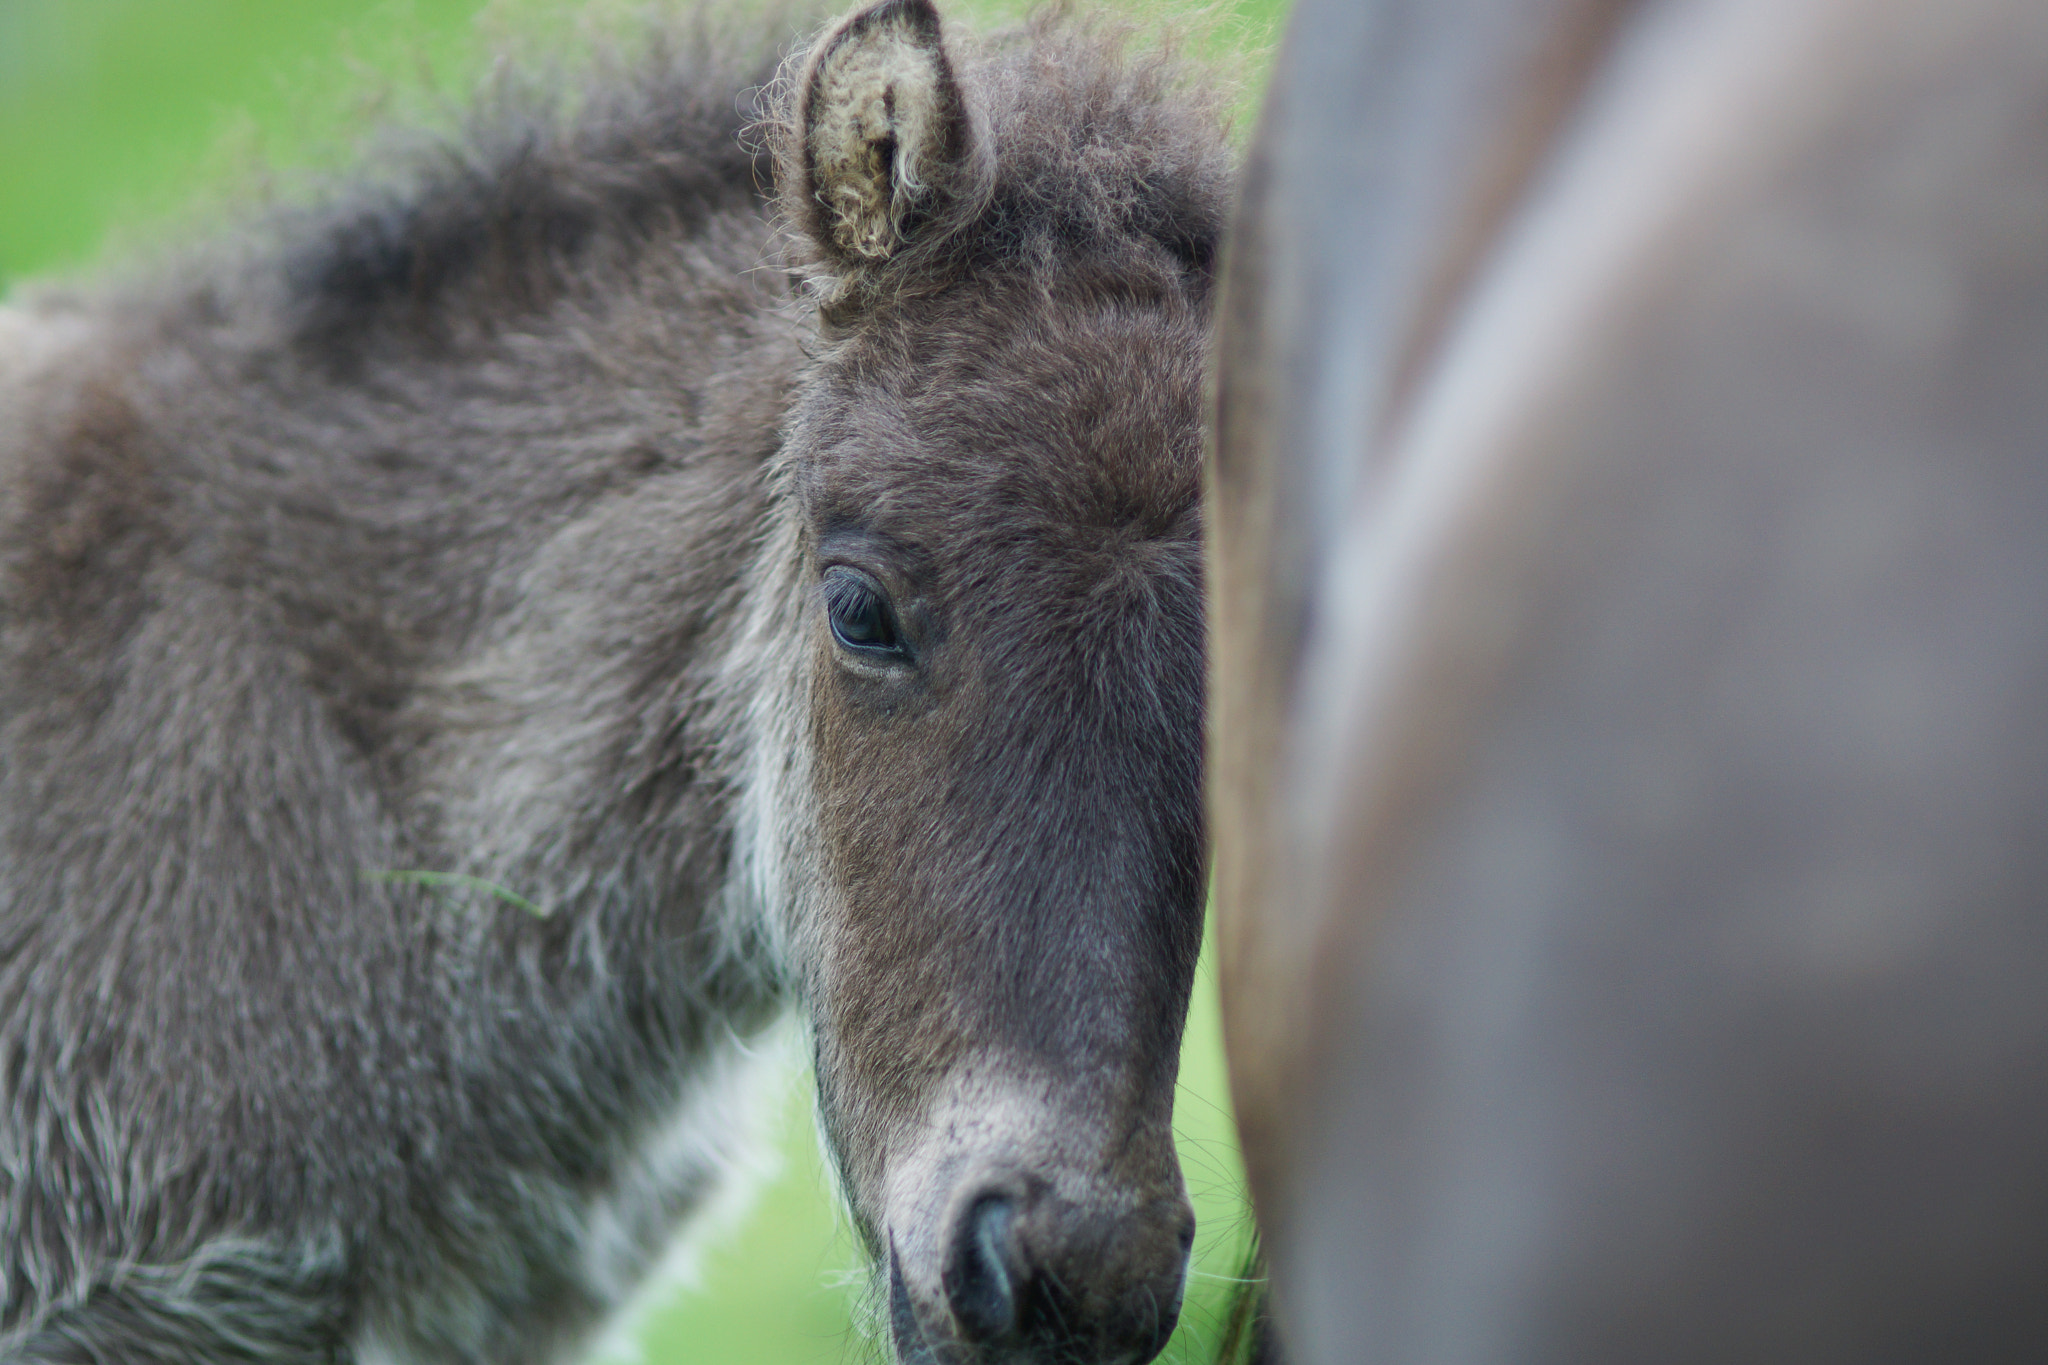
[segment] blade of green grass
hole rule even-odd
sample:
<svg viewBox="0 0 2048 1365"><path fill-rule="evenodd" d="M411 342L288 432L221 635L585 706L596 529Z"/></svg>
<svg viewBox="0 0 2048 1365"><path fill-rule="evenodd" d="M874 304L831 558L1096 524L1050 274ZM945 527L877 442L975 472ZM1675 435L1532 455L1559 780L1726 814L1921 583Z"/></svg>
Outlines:
<svg viewBox="0 0 2048 1365"><path fill-rule="evenodd" d="M418 870L377 871L365 872L366 879L382 882L417 885L434 889L454 888L477 891L525 911L539 918L547 918L549 910L496 883L471 875Z"/></svg>

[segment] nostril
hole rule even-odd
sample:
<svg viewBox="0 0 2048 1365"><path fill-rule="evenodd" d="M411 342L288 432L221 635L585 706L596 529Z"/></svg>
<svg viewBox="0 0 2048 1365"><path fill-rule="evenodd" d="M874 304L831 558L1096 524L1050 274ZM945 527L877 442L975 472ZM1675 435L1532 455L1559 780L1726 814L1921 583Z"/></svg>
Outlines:
<svg viewBox="0 0 2048 1365"><path fill-rule="evenodd" d="M1012 1262L1011 1232L1016 1210L1009 1199L996 1194L974 1201L957 1225L941 1279L952 1312L967 1340L984 1343L1001 1340L1015 1330L1017 1314L1015 1274Z"/></svg>

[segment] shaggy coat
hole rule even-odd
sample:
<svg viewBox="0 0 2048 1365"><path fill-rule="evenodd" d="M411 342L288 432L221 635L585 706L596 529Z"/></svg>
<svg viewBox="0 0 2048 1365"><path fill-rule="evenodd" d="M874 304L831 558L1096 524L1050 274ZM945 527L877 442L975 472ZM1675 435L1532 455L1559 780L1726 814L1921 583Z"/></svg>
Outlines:
<svg viewBox="0 0 2048 1365"><path fill-rule="evenodd" d="M1201 639L1198 377L1230 164L1214 100L1087 24L1052 19L974 46L945 37L923 0L890 0L835 27L777 82L777 52L678 23L568 99L494 93L464 137L403 152L367 185L226 236L137 281L26 296L0 315L0 1359L10 1362L549 1361L575 1353L718 1182L750 1136L736 1106L750 1042L796 997L813 1023L826 1127L859 1228L885 1277L895 1346L908 1359L1149 1358L1171 1326L1190 1226L1168 1126L1175 1055L1199 936Z"/></svg>

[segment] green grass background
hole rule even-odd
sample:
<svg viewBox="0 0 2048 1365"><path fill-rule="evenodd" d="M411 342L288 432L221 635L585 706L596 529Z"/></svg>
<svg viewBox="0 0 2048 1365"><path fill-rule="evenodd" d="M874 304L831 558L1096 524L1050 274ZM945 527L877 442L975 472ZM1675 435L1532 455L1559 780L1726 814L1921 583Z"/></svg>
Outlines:
<svg viewBox="0 0 2048 1365"><path fill-rule="evenodd" d="M491 50L507 15L476 0L0 0L0 292L25 279L86 269L95 259L139 252L247 195L288 193L293 168L331 162L394 90L456 92ZM858 1257L836 1207L814 1138L808 1076L788 1065L751 1201L716 1218L684 1280L652 1289L624 1329L599 1349L600 1359L735 1365L821 1365L886 1359L886 1348L869 1333ZM1211 967L1205 957L1190 1022L1175 1122L1200 1225L1188 1305L1166 1361L1209 1359L1249 1235L1227 1098ZM1141 13L1162 28L1185 26L1199 8L1220 41L1260 52L1269 43L1287 0L1149 0ZM1017 12L1015 0L956 0L945 9L986 22ZM522 6L519 23L566 22L539 0Z"/></svg>

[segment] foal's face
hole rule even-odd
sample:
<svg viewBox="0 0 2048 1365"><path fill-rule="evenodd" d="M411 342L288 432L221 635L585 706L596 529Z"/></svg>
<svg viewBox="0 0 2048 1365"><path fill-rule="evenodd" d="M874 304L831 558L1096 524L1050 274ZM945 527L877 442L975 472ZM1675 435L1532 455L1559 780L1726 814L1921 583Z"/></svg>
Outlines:
<svg viewBox="0 0 2048 1365"><path fill-rule="evenodd" d="M1104 1360L1151 1355L1174 1323L1192 1224L1169 1128L1178 1046L1199 941L1204 859L1200 821L1202 634L1198 491L1200 326L1191 318L1127 302L1032 303L1022 291L929 302L876 325L839 357L806 406L799 492L811 554L809 726L825 891L815 912L812 987L826 1118L862 1228L889 1271L899 1347L907 1354L977 1342L991 1359L1073 1344Z"/></svg>
<svg viewBox="0 0 2048 1365"><path fill-rule="evenodd" d="M1096 165L1157 114L1116 115L1107 92L1050 113L985 114L955 69L927 0L882 0L823 37L804 66L778 146L778 182L799 258L821 290L820 346L788 424L788 471L804 548L804 706L792 744L812 802L802 912L793 936L815 1024L823 1115L861 1231L885 1272L897 1354L915 1362L1137 1361L1157 1353L1176 1319L1193 1224L1170 1134L1178 1046L1200 938L1204 864L1200 799L1203 615L1200 570L1199 413L1206 307L1202 268L1222 210L1191 209L1186 185L1144 208L1181 224L1145 228L1131 198L1175 172L1122 169L1107 190L1073 179L1090 138ZM1047 64L990 80L1058 81Z"/></svg>

